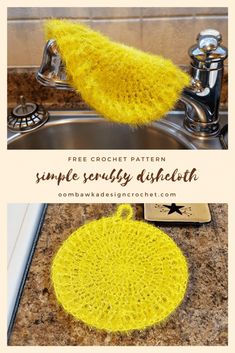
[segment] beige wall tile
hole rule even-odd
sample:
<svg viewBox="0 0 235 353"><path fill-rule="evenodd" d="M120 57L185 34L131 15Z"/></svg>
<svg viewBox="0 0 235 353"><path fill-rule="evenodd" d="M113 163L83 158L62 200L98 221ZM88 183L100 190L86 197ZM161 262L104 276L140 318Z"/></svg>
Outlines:
<svg viewBox="0 0 235 353"><path fill-rule="evenodd" d="M8 66L21 66L40 65L40 61L42 56L43 49L45 41L41 21L12 21L8 23Z"/></svg>
<svg viewBox="0 0 235 353"><path fill-rule="evenodd" d="M95 21L91 21L91 27L95 30L97 30L104 34L108 36L113 40L132 46L139 48L141 48L141 27L140 23L142 23L138 20L128 21L97 21L93 20Z"/></svg>
<svg viewBox="0 0 235 353"><path fill-rule="evenodd" d="M184 16L207 15L226 15L227 13L227 8L219 7L145 7L147 8L142 8L142 16L145 17L161 17L166 16L164 17Z"/></svg>
<svg viewBox="0 0 235 353"><path fill-rule="evenodd" d="M195 14L195 8L186 7L145 7L147 8L142 8L142 16L145 17L169 17L185 15L190 16L194 16Z"/></svg>
<svg viewBox="0 0 235 353"><path fill-rule="evenodd" d="M95 8L91 8L91 16L94 18L128 18L139 17L141 14L141 8L137 7L93 7Z"/></svg>
<svg viewBox="0 0 235 353"><path fill-rule="evenodd" d="M196 37L201 30L209 27L217 29L223 34L223 42L227 47L227 22L226 17L216 16L211 17L187 18L183 17L179 18L168 18L146 19L142 21L137 19L127 20L129 19L111 20L80 20L83 22L90 24L92 28L101 32L107 35L112 39L144 50L170 58L177 64L188 64L189 62L187 51L190 46L195 43ZM40 65L43 50L45 42L42 27L43 21L37 20L29 20L25 21L18 20L16 21L9 21L8 26L8 66L27 66Z"/></svg>
<svg viewBox="0 0 235 353"><path fill-rule="evenodd" d="M89 18L90 16L90 8L82 7L55 7L51 8L29 7L18 7L16 8L8 8L8 19L40 19L53 17L66 18Z"/></svg>
<svg viewBox="0 0 235 353"><path fill-rule="evenodd" d="M202 7L200 8L195 8L195 14L198 15L228 15L228 8L226 7Z"/></svg>
<svg viewBox="0 0 235 353"><path fill-rule="evenodd" d="M167 19L143 20L143 50L164 56L173 60L177 64L189 64L189 58L187 52L189 47L194 44L198 33L205 28L214 28L220 31L223 37L223 44L227 46L228 31L226 19L221 18L207 18L187 19L183 18L177 19Z"/></svg>
<svg viewBox="0 0 235 353"><path fill-rule="evenodd" d="M163 7L148 7L144 8L136 7L65 7L47 7L49 8L41 7L8 7L8 19L27 19L55 17L74 18L89 18L90 14L94 18L129 18L138 17L141 15L149 17L175 16L186 15L190 16L193 15L226 15L228 11L226 7Z"/></svg>
<svg viewBox="0 0 235 353"><path fill-rule="evenodd" d="M26 21L8 21L8 66L40 66L41 62L43 51L45 44L45 39L43 29L43 25L44 21L39 20L35 20L31 21L30 20ZM89 20L82 20L80 22L89 24Z"/></svg>

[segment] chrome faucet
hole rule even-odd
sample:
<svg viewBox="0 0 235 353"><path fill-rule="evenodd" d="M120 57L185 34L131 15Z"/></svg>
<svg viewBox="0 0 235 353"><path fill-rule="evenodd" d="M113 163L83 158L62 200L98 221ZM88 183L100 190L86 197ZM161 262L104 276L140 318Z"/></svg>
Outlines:
<svg viewBox="0 0 235 353"><path fill-rule="evenodd" d="M189 54L191 58L191 71L192 79L190 88L185 88L181 96L180 101L184 103L185 107L185 112L184 127L191 133L202 137L213 136L219 134L219 120L218 113L221 91L224 63L224 61L227 57L227 49L221 45L222 37L218 31L213 29L207 29L200 32L197 38L197 44L193 45L189 50ZM36 78L42 85L59 89L69 90L73 90L66 80L66 75L64 66L59 54L55 40L51 39L47 43L45 47L41 66L37 74Z"/></svg>
<svg viewBox="0 0 235 353"><path fill-rule="evenodd" d="M208 29L200 32L197 38L197 44L189 48L189 54L192 60L191 63L191 71L192 79L190 88L185 88L183 92L180 100L185 104L186 112L184 123L186 129L196 135L203 136L210 136L217 135L219 131L219 121L218 112L220 100L224 65L224 61L227 57L227 49L220 45L222 38L221 34L217 31L212 29Z"/></svg>

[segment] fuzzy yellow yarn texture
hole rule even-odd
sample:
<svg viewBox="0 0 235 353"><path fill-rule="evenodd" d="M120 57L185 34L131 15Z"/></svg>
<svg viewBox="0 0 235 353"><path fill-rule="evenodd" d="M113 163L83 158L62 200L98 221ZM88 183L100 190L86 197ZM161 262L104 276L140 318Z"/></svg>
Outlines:
<svg viewBox="0 0 235 353"><path fill-rule="evenodd" d="M105 117L115 122L136 125L146 124L162 117L173 108L184 87L190 84L190 77L171 61L160 56L150 54L123 44L111 41L108 37L84 25L66 20L53 19L46 22L45 29L47 39L55 39L61 56L66 68L67 75L69 82L74 89L81 94L84 100L94 109Z"/></svg>
<svg viewBox="0 0 235 353"><path fill-rule="evenodd" d="M143 329L152 325L161 323L179 306L183 299L187 288L188 278L188 268L187 261L181 250L169 236L159 229L142 221L133 220L133 211L131 205L120 205L114 215L93 221L79 228L62 244L53 260L51 275L56 297L66 312L72 315L77 319L92 327L111 332L128 332L135 329Z"/></svg>

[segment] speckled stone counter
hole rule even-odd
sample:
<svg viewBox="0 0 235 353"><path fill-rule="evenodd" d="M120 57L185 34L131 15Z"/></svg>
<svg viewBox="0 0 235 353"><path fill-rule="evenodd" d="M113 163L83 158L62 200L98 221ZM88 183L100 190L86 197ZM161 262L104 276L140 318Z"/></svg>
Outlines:
<svg viewBox="0 0 235 353"><path fill-rule="evenodd" d="M159 227L172 237L181 248L187 257L189 262L190 278L189 287L185 298L182 304L168 320L162 325L149 328L143 331L134 331L128 335L122 334L112 334L89 328L84 324L75 320L63 311L56 301L50 279L50 270L52 259L62 242L78 227L88 221L110 215L117 207L113 204L49 204L44 222L29 272L10 339L9 345L115 345L119 346L140 345L227 345L227 227L227 204L211 204L212 222L201 226L188 225L164 226ZM143 212L142 205L134 205L137 219L143 219Z"/></svg>
<svg viewBox="0 0 235 353"><path fill-rule="evenodd" d="M18 105L20 100L20 96L23 95L27 102L34 102L42 105L48 109L70 109L87 110L91 108L82 100L81 95L73 91L60 90L51 88L49 87L45 87L38 83L36 79L36 68L18 69L8 69L8 108L13 108Z"/></svg>

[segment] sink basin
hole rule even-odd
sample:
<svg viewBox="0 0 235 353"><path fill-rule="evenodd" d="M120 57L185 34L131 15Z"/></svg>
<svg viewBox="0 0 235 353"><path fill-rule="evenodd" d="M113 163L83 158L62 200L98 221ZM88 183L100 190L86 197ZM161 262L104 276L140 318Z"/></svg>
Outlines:
<svg viewBox="0 0 235 353"><path fill-rule="evenodd" d="M9 132L8 137L8 149L186 149L209 148L222 148L219 138L213 138L201 147L199 138L192 139L191 135L183 127L184 112L173 112L159 122L155 122L150 125L136 128L125 125L117 124L108 121L95 113L91 111L51 111L48 122L36 130L25 133L15 133Z"/></svg>

